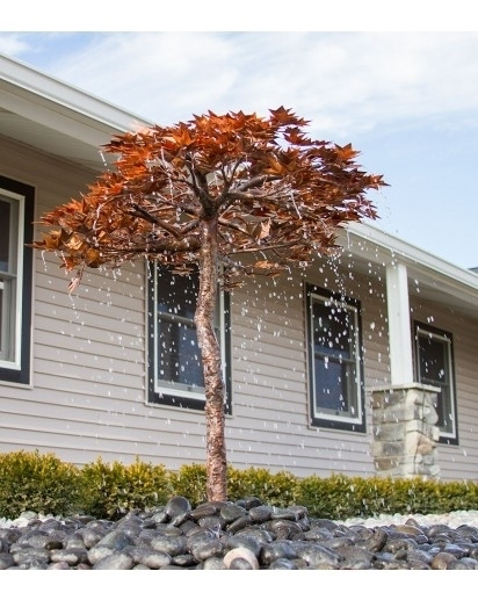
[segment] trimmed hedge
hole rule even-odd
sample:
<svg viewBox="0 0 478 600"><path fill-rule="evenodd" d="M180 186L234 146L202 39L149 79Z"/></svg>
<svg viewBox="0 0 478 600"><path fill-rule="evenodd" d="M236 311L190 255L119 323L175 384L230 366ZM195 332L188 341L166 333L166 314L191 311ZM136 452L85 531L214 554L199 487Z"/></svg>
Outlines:
<svg viewBox="0 0 478 600"><path fill-rule="evenodd" d="M281 507L286 507L297 503L298 478L285 470L274 474L263 468L259 468L251 467L242 471L229 466L228 471L228 497L232 500L236 500L250 496L259 498L266 504Z"/></svg>
<svg viewBox="0 0 478 600"><path fill-rule="evenodd" d="M85 513L97 518L118 519L131 510L143 510L164 505L171 496L185 496L194 507L206 500L206 469L204 465L195 464L182 466L177 472L168 472L163 465L154 465L138 460L128 466L117 462L108 465L100 459L81 468L62 462L52 454L28 453L22 451L0 455L0 516L15 518L22 512L29 510L45 514L63 515ZM378 477L355 477L337 474L326 477L310 476L301 479L286 471L272 473L263 468L238 469L228 466L228 496L231 501L252 496L271 506L284 507L298 504L306 507L311 516L341 520L352 517L368 517L380 514L409 513L441 513L457 510L478 509L478 483L469 481L455 482L436 482L419 478L401 479Z"/></svg>
<svg viewBox="0 0 478 600"><path fill-rule="evenodd" d="M369 517L380 514L411 513L425 514L430 513L443 513L455 510L469 510L478 509L478 484L474 482L440 482L422 479L417 477L404 479L387 477L371 477L367 478L333 475L327 478L312 476L299 480L298 503L307 506L311 515L340 520L352 517Z"/></svg>
<svg viewBox="0 0 478 600"><path fill-rule="evenodd" d="M201 503L206 501L207 497L206 486L206 469L205 465L193 464L191 465L182 465L176 473L172 472L170 475L170 480L174 495L185 496L194 507Z"/></svg>
<svg viewBox="0 0 478 600"><path fill-rule="evenodd" d="M132 510L137 509L145 510L165 503L173 493L168 474L163 465L154 465L142 462L137 458L133 464L126 466L116 461L111 464L104 463L99 457L96 462L84 466L81 470L81 483L83 500L82 511L98 518L105 518L114 520L120 518Z"/></svg>
<svg viewBox="0 0 478 600"><path fill-rule="evenodd" d="M0 455L0 516L8 518L16 518L23 512L29 510L50 514L68 514L81 509L80 470L71 464L63 462L52 454L40 455L38 451L32 453L18 452Z"/></svg>

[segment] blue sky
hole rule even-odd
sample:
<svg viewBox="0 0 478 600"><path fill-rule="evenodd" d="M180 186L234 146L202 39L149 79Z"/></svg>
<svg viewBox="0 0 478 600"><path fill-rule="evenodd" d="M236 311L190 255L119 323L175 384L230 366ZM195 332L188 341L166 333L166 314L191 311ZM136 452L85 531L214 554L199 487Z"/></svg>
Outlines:
<svg viewBox="0 0 478 600"><path fill-rule="evenodd" d="M287 27L230 30L223 24L203 19L195 22L196 27L186 26L183 21L154 19L162 31L141 31L148 21L144 14L141 19L120 19L116 25L106 14L99 22L101 32L77 20L42 23L17 20L9 30L0 32L0 52L16 58L40 70L156 123L168 125L211 109L219 113L240 109L266 115L268 109L284 105L311 121L311 135L343 144L349 142L361 152L359 161L368 172L383 174L390 187L373 196L381 219L374 224L463 268L478 266L478 221L476 147L478 139L478 32L463 32L457 24L444 18L446 32L433 30L428 21L417 19L415 30L405 30L400 21L361 31L342 19L332 23L332 28L314 31L291 30ZM297 21L292 18L283 22L293 28ZM185 26L185 31L175 31L177 22ZM302 27L309 22L302 17Z"/></svg>

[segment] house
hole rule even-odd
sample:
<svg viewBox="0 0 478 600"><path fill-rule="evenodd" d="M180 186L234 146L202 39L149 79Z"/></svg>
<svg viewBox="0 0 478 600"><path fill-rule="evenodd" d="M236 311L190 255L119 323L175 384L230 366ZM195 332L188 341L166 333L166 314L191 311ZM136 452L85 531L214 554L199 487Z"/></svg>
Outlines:
<svg viewBox="0 0 478 600"><path fill-rule="evenodd" d="M342 255L332 260L317 259L307 270L272 279L252 280L222 299L217 322L225 359L228 394L226 425L228 459L235 467L262 466L274 471L285 469L301 476L341 472L352 475L421 475L449 480L478 478L478 274L455 266L373 226L354 223L341 235ZM146 461L163 463L168 469L205 461L205 427L201 375L195 359L190 284L144 263L126 264L117 272L89 271L74 296L67 295L68 279L55 256L35 252L26 245L39 236L35 222L42 213L78 195L108 166L99 149L115 134L148 124L131 114L9 58L0 55L0 452L39 449L80 465L96 460L132 462L137 456ZM171 302L180 313L182 335L171 316Z"/></svg>

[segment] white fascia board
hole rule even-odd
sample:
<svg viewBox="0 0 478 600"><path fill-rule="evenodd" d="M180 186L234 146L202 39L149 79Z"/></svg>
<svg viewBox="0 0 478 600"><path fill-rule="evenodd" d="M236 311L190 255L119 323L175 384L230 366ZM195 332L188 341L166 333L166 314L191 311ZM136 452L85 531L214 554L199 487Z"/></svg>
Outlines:
<svg viewBox="0 0 478 600"><path fill-rule="evenodd" d="M396 262L404 263L412 276L430 278L437 282L442 282L448 289L465 290L478 298L478 274L458 266L384 231L370 225L362 223L350 223L339 237L339 241L342 246L352 253L375 264L379 264L385 267Z"/></svg>
<svg viewBox="0 0 478 600"><path fill-rule="evenodd" d="M97 135L93 135L95 130L103 134L120 133L151 125L143 119L69 85L15 60L0 54L0 80L9 83L2 92L2 105L7 109L33 121L70 135L80 135L93 145L97 145ZM90 127L91 140L85 125Z"/></svg>

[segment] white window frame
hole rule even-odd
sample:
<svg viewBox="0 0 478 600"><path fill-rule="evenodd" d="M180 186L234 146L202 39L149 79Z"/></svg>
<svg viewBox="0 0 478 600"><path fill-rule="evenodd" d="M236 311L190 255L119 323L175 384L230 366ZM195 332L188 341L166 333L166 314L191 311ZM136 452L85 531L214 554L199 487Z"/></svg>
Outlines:
<svg viewBox="0 0 478 600"><path fill-rule="evenodd" d="M420 336L433 339L443 344L446 349L446 384L449 392L448 397L448 405L442 408L450 414L451 432L440 426L440 442L453 443L458 444L457 413L455 383L453 348L453 342L452 335L445 331L437 329L433 327L428 327L424 324L415 322L415 348L417 380L422 383L436 387L441 388L441 383L431 378L428 378L421 373L421 360L419 340Z"/></svg>
<svg viewBox="0 0 478 600"><path fill-rule="evenodd" d="M9 246L9 263L7 271L0 271L0 288L2 292L2 326L0 330L1 339L0 350L0 368L5 368L17 370L21 369L23 299L23 253L24 243L25 197L10 190L0 187L0 200L9 203L12 208L10 216L9 230L10 234Z"/></svg>
<svg viewBox="0 0 478 600"><path fill-rule="evenodd" d="M350 430L357 432L365 432L364 395L364 387L361 333L360 304L356 301L334 294L310 284L306 284L308 344L309 362L310 408L311 426ZM348 412L329 409L321 409L317 406L316 391L316 371L315 367L316 351L314 344L314 326L313 305L318 302L331 308L331 310L338 309L352 321L351 331L353 335L351 342L353 358L346 361L354 364L355 374L354 397L348 399L349 405L354 404L356 414L352 415Z"/></svg>
<svg viewBox="0 0 478 600"><path fill-rule="evenodd" d="M150 329L150 358L149 362L150 378L150 392L148 404L163 404L203 410L205 403L205 394L204 387L193 386L162 380L159 373L159 361L157 341L159 333L158 296L158 265L151 262L148 268L150 272L150 296L152 301L150 305L149 313L152 325ZM230 363L229 338L229 297L223 292L218 290L218 297L216 315L216 325L215 330L219 341L221 352L221 360L223 368L223 376L226 387L226 412L230 412L230 400L231 396L229 367ZM198 356L201 351L198 347Z"/></svg>

